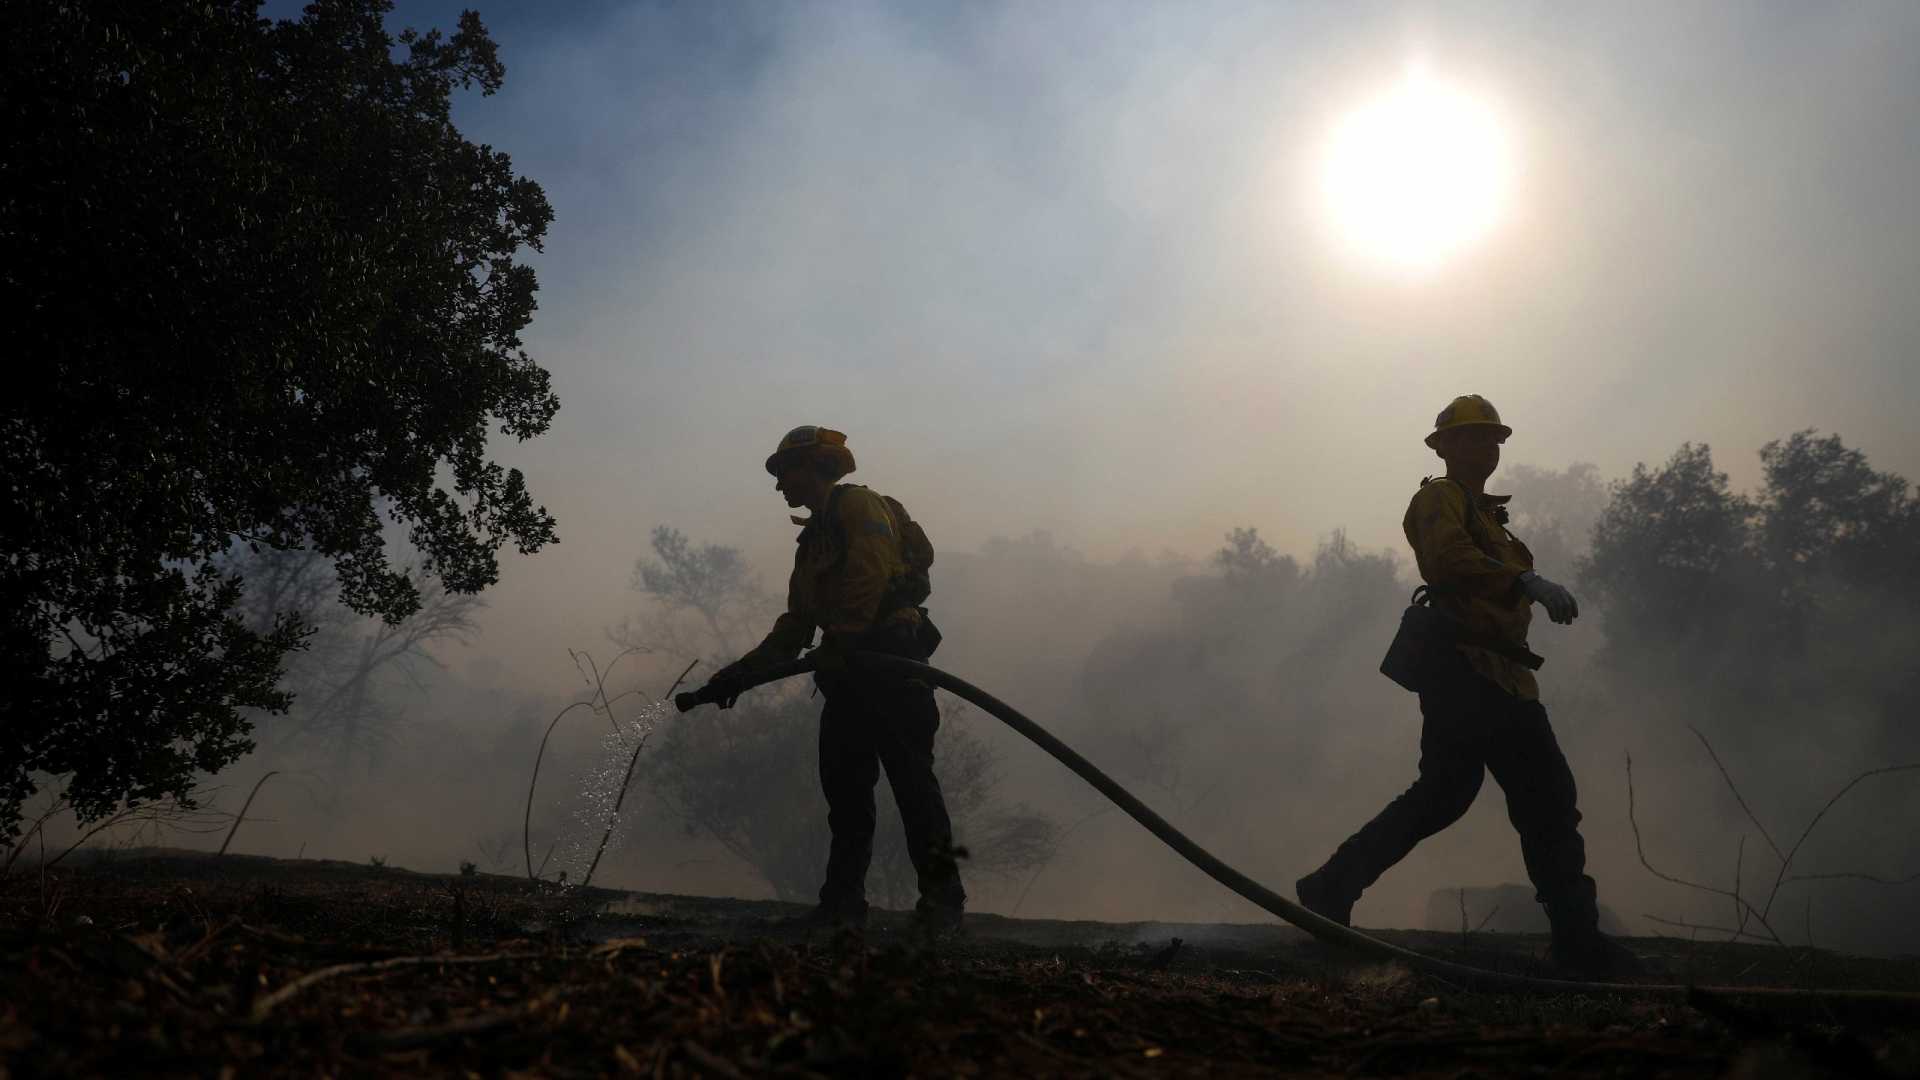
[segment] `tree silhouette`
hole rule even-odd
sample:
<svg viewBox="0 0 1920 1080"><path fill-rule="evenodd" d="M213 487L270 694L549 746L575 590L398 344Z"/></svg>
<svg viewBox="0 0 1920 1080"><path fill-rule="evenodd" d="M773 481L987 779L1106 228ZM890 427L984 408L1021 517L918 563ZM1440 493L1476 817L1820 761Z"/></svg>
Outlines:
<svg viewBox="0 0 1920 1080"><path fill-rule="evenodd" d="M1805 733L1813 716L1829 724L1856 721L1868 754L1908 756L1920 746L1908 718L1920 681L1912 656L1920 646L1920 577L1911 554L1920 547L1920 502L1902 476L1874 470L1864 455L1835 437L1804 430L1760 450L1765 484L1755 497L1732 492L1706 446L1685 445L1660 469L1637 466L1630 478L1614 486L1580 575L1601 610L1606 641L1602 656L1625 697L1711 711L1753 732L1775 726L1777 735Z"/></svg>
<svg viewBox="0 0 1920 1080"><path fill-rule="evenodd" d="M24 0L0 6L1 234L16 257L0 265L0 350L12 360L9 393L1 395L0 610L0 835L12 835L37 775L71 774L65 790L84 819L120 803L188 793L196 773L217 770L250 749L248 709L285 710L280 666L307 631L296 617L251 627L237 610L243 585L217 562L236 541L257 550L307 548L328 557L348 608L398 621L420 609L422 576L388 563L388 523L402 526L422 572L462 595L492 584L503 544L528 552L554 540L554 521L532 502L521 475L488 460L493 432L527 440L545 431L557 407L546 372L523 351L519 336L534 311L535 278L518 251L538 247L552 216L544 194L502 154L463 139L448 115L454 89L497 90L504 71L478 16L463 14L453 35L384 32L385 0L318 0L296 21L263 21L251 0L174 4Z"/></svg>
<svg viewBox="0 0 1920 1080"><path fill-rule="evenodd" d="M1845 447L1838 435L1825 436L1809 430L1766 444L1759 453L1766 476L1761 502L1764 522L1760 539L1769 564L1780 572L1798 577L1822 571L1851 586L1869 585L1915 599L1920 570L1913 556L1920 538L1920 503L1902 476L1873 470L1863 452Z"/></svg>
<svg viewBox="0 0 1920 1080"><path fill-rule="evenodd" d="M1163 621L1117 627L1092 646L1078 683L1085 742L1095 760L1189 809L1230 778L1220 767L1202 768L1196 762L1234 762L1270 753L1282 769L1314 770L1321 741L1336 717L1351 712L1345 689L1356 675L1370 678L1407 593L1391 553L1362 551L1338 528L1317 546L1310 565L1304 571L1294 557L1277 553L1252 527L1232 529L1209 561L1216 572L1189 575L1173 582L1171 617Z"/></svg>
<svg viewBox="0 0 1920 1080"><path fill-rule="evenodd" d="M1690 674L1711 669L1712 660L1731 639L1777 646L1790 613L1767 589L1768 573L1753 544L1753 526L1760 509L1751 500L1730 490L1725 472L1716 471L1708 445L1685 444L1659 470L1637 465L1629 478L1615 484L1607 507L1594 528L1590 555L1580 564L1579 581L1601 612L1606 641L1603 657L1610 666L1649 685L1668 686Z"/></svg>
<svg viewBox="0 0 1920 1080"><path fill-rule="evenodd" d="M248 626L261 628L284 616L296 615L310 630L303 649L286 657L281 686L295 697L288 713L257 724L271 749L316 749L330 753L342 770L357 758L372 765L394 737L403 719L392 693L393 676L420 686L423 666L439 666L429 648L439 641L469 642L476 631L474 618L485 603L479 597L448 592L440 582L419 576L420 607L397 621L357 615L338 601L338 584L328 560L309 549L248 551L241 547L223 567L249 583L240 611Z"/></svg>

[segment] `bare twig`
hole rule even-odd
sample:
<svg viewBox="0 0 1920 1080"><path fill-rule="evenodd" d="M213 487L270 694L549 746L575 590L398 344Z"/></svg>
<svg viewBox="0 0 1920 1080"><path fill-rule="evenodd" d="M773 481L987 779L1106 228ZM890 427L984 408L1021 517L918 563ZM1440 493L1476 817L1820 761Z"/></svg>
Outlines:
<svg viewBox="0 0 1920 1080"><path fill-rule="evenodd" d="M613 703L638 693L635 689L609 698L605 692L604 677L620 659L644 651L637 647L629 647L616 656L603 672L594 661L590 653L567 650L578 668L583 657L593 671L591 678L597 692L590 698L570 704L557 713L544 733L534 763L523 821L523 852L529 878L536 881L539 876L531 863L530 834L531 809L538 777L546 746L555 727L566 714L583 705L594 711L605 711L616 735L624 746L612 708ZM583 679L588 677L586 672L582 671Z"/></svg>
<svg viewBox="0 0 1920 1080"><path fill-rule="evenodd" d="M1920 873L1903 878L1886 878L1866 873L1792 874L1794 860L1817 825L1848 793L1868 778L1897 772L1920 771L1920 762L1868 770L1852 778L1812 817L1790 849L1783 850L1757 817L1707 736L1696 727L1689 727L1710 757L1728 789L1747 818L1760 833L1778 860L1779 866L1763 903L1756 905L1744 898L1744 834L1736 851L1735 881L1731 892L1680 879L1653 868L1645 856L1635 814L1635 794L1632 779L1632 761L1628 754L1629 817L1642 866L1661 879L1732 900L1735 927L1708 927L1651 918L1658 922L1732 934L1731 941L1747 936L1785 946L1785 942L1767 921L1785 883L1822 880L1858 880L1887 885L1901 885L1920 880ZM1747 931L1749 919L1766 929L1765 939ZM1810 898L1805 916L1808 944L1811 947Z"/></svg>
<svg viewBox="0 0 1920 1080"><path fill-rule="evenodd" d="M1870 874L1857 872L1838 872L1834 873L1790 875L1783 880L1788 883L1807 881L1838 880L1860 880L1877 884L1894 886L1910 884L1920 880L1920 873L1900 878L1886 878Z"/></svg>
<svg viewBox="0 0 1920 1080"><path fill-rule="evenodd" d="M1776 939L1731 927L1692 923L1680 920L1669 919L1643 912L1643 917L1654 923L1675 928L1729 934L1731 940L1744 938L1763 943L1784 944Z"/></svg>
<svg viewBox="0 0 1920 1080"><path fill-rule="evenodd" d="M650 737L649 733L640 738L631 755L624 775L622 784L605 829L588 868L581 881L582 888L588 885L604 853L618 822L618 817L624 802L638 758Z"/></svg>
<svg viewBox="0 0 1920 1080"><path fill-rule="evenodd" d="M1737 846L1734 888L1735 895L1743 895L1743 869L1745 837L1743 833ZM1747 922L1747 916L1737 902L1734 906L1734 912L1739 929L1744 930Z"/></svg>
<svg viewBox="0 0 1920 1080"><path fill-rule="evenodd" d="M176 818L182 821L192 821L194 811L184 806L176 799L166 803L126 807L104 819L83 833L58 855L49 862L44 861L43 850L43 868L56 865L99 833L116 827L130 821L151 821ZM215 821L224 816L212 811L206 811L214 816Z"/></svg>
<svg viewBox="0 0 1920 1080"><path fill-rule="evenodd" d="M1631 753L1626 755L1626 770L1629 800L1629 821L1635 841L1637 855L1642 866L1655 876L1665 881L1731 900L1737 910L1745 910L1765 929L1773 942L1784 945L1783 941L1766 920L1765 913L1756 908L1737 893L1682 879L1662 871L1652 865L1645 854L1642 836L1637 823L1635 788L1633 782Z"/></svg>
<svg viewBox="0 0 1920 1080"><path fill-rule="evenodd" d="M631 756L623 778L622 784L607 824L588 869L580 882L582 889L589 884L615 829L640 754L652 734L650 730L640 738ZM662 697L658 700L663 702L673 694L698 662L697 658L690 662Z"/></svg>
<svg viewBox="0 0 1920 1080"><path fill-rule="evenodd" d="M745 1074L736 1066L689 1039L682 1042L681 1049L690 1060L704 1071L731 1080L744 1080Z"/></svg>
<svg viewBox="0 0 1920 1080"><path fill-rule="evenodd" d="M272 770L264 774L256 783L243 804L217 854L224 855L227 851L232 839L241 823L245 820L246 814L259 790L267 780L278 774L278 770Z"/></svg>
<svg viewBox="0 0 1920 1080"><path fill-rule="evenodd" d="M410 1049L449 1039L463 1038L487 1034L512 1024L532 1011L528 1009L516 1009L478 1015L437 1025L405 1028L376 1033L359 1040L365 1046L384 1051Z"/></svg>
<svg viewBox="0 0 1920 1080"><path fill-rule="evenodd" d="M637 647L630 646L610 660L604 673L599 667L590 653L583 650L577 653L569 648L568 652L578 669L583 658L591 669L590 683L595 687L595 695L601 702L600 708L605 710L611 727L617 739L624 745L624 738L614 717L605 689L605 677L620 660L641 650ZM586 672L581 673L586 677Z"/></svg>
<svg viewBox="0 0 1920 1080"><path fill-rule="evenodd" d="M40 834L40 850L39 881L42 918L49 924L57 910L57 898L50 906L48 896L48 881L47 877L48 863L46 857L45 833L43 829Z"/></svg>
<svg viewBox="0 0 1920 1080"><path fill-rule="evenodd" d="M1500 907L1498 904L1493 905L1477 925L1470 925L1465 898L1465 887L1456 889L1460 916L1462 939L1483 929L1497 913Z"/></svg>
<svg viewBox="0 0 1920 1080"><path fill-rule="evenodd" d="M1048 855L1042 860L1029 877L1020 896L1009 913L1009 918L1019 911L1038 878L1051 864L1057 856L1069 835L1091 820L1104 814L1113 809L1113 805L1104 803L1075 821L1055 837Z"/></svg>
<svg viewBox="0 0 1920 1080"><path fill-rule="evenodd" d="M502 953L477 956L417 956L392 958L380 961L334 965L303 975L279 989L256 1000L251 1009L250 1018L253 1023L262 1022L274 1009L310 987L338 976L381 972L406 967L492 963L543 958L542 953Z"/></svg>
<svg viewBox="0 0 1920 1080"><path fill-rule="evenodd" d="M1766 841L1777 857L1783 860L1789 858L1781 850L1768 831L1750 808L1712 745L1705 735L1696 727L1689 725L1689 729L1703 745L1737 803Z"/></svg>
<svg viewBox="0 0 1920 1080"><path fill-rule="evenodd" d="M200 941L172 957L171 962L173 967L184 970L206 953L219 938L229 931L240 927L243 923L236 917L231 917L220 926L213 926L202 911L203 921L207 922L207 931Z"/></svg>
<svg viewBox="0 0 1920 1080"><path fill-rule="evenodd" d="M538 879L531 862L530 845L530 826L531 810L545 748L553 731L561 719L576 708L584 706L591 707L592 701L576 701L559 711L550 723L544 734L537 752L532 772L523 820L523 850L529 880Z"/></svg>
<svg viewBox="0 0 1920 1080"><path fill-rule="evenodd" d="M672 697L674 693L685 680L687 676L700 661L697 657L689 661L687 667L683 670L660 700L666 700Z"/></svg>
<svg viewBox="0 0 1920 1080"><path fill-rule="evenodd" d="M1920 771L1920 763L1909 763L1870 770L1857 775L1832 796L1819 812L1815 814L1783 859L1774 886L1764 910L1770 911L1774 899L1785 880L1793 860L1812 832L1837 803L1863 781L1876 776L1902 772Z"/></svg>
<svg viewBox="0 0 1920 1080"><path fill-rule="evenodd" d="M39 834L44 862L44 828L46 823L68 806L63 786L59 791L50 796L47 810L39 816L9 849L5 861L0 863L0 877L7 876L17 860L34 838Z"/></svg>

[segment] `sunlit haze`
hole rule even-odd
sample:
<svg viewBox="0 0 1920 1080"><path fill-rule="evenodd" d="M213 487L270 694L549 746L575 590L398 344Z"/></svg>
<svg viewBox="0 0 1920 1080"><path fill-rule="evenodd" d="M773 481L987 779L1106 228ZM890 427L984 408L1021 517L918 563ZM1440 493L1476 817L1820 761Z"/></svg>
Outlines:
<svg viewBox="0 0 1920 1080"><path fill-rule="evenodd" d="M618 628L660 620L658 600L630 587L657 526L735 551L766 591L783 599L796 530L762 463L789 428L818 423L846 432L860 482L904 502L938 548L929 607L947 637L935 662L1021 708L1105 767L1173 760L1142 796L1228 860L1282 891L1413 778L1421 723L1418 702L1376 671L1416 577L1401 521L1422 478L1445 467L1421 441L1456 394L1485 394L1513 430L1487 490L1505 494L1543 575L1579 590L1579 559L1608 485L1702 443L1736 494L1762 490L1761 447L1808 428L1839 435L1876 469L1920 476L1920 139L1920 5L1410 3L659 3L396 0L387 26L452 29L463 6L478 7L508 70L499 94L456 93L453 121L546 190L556 214L536 268L539 310L522 337L562 402L549 434L494 449L557 519L558 545L503 559L470 641L437 643L427 691L398 685L389 777L329 816L267 806L253 848L452 868L481 832L504 834L521 862L529 759L549 718L589 688L568 648L611 657ZM1881 715L1834 694L1776 703L1772 738L1741 711L1669 708L1679 689L1737 687L1747 672L1697 669L1676 645L1674 687L1618 684L1600 663L1605 599L1582 594L1574 628L1533 622L1544 701L1579 782L1583 829L1605 902L1623 914L1685 914L1693 900L1641 868L1627 824L1623 755L1633 753L1650 858L1717 883L1734 869L1743 825L1688 724L1712 736L1772 829L1798 828L1844 780L1893 752L1870 744ZM978 881L980 909L1077 918L1266 918L1201 878L1025 743L976 714L972 728L1000 757L996 810L1024 804L1072 829L1043 875ZM1527 880L1503 803L1491 781L1468 816L1381 879L1355 916L1371 925L1418 925L1434 888ZM608 885L753 896L770 886L635 786L646 828L599 872ZM1822 824L1807 872L1914 873L1910 836L1881 823L1920 820L1920 784L1859 789L1858 820ZM1907 891L1816 894L1810 921L1821 942L1920 950ZM572 829L610 728L567 718L556 728L533 825ZM1237 607L1214 556L1239 527L1293 559L1301 579L1276 610ZM716 646L690 621L686 647L627 655L609 688L652 700L696 659L691 686L753 642ZM1350 590L1331 584L1349 563L1375 574ZM658 745L712 710L665 719ZM1885 643L1812 639L1838 656ZM813 770L812 743L798 741L792 769Z"/></svg>
<svg viewBox="0 0 1920 1080"><path fill-rule="evenodd" d="M1468 249L1496 225L1510 192L1513 157L1510 135L1488 103L1433 76L1425 66L1413 66L1397 85L1339 118L1326 149L1323 186L1335 240L1359 256L1406 270L1431 271Z"/></svg>

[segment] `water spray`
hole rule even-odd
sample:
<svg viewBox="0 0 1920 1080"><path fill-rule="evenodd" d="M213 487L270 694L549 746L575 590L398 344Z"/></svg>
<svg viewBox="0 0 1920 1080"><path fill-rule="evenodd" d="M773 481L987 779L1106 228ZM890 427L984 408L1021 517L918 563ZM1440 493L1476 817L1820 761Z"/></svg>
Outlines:
<svg viewBox="0 0 1920 1080"><path fill-rule="evenodd" d="M645 724L645 732L637 734L635 747L629 759L604 831L592 859L581 881L582 888L589 885L619 821L619 816L639 757L657 724L657 720ZM696 658L690 661L677 678L662 699L672 696L699 662Z"/></svg>
<svg viewBox="0 0 1920 1080"><path fill-rule="evenodd" d="M1324 942L1382 961L1399 962L1418 972L1477 989L1596 994L1684 1000L1696 994L1724 997L1844 1001L1920 1006L1920 994L1893 991L1759 987L1701 987L1672 984L1617 983L1542 978L1488 970L1424 955L1379 939L1323 917L1265 887L1202 848L1073 749L1019 711L963 679L924 663L888 654L860 651L848 655L849 667L916 680L947 691L994 716L1062 763L1190 863L1241 897ZM764 669L721 693L710 688L676 695L673 702L682 713L753 687L810 672L816 667L814 660L803 658Z"/></svg>

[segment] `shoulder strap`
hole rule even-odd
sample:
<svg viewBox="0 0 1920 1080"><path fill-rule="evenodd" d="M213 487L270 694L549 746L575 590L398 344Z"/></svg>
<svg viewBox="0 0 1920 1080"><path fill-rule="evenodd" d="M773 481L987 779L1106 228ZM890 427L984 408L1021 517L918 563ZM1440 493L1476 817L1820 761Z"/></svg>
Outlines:
<svg viewBox="0 0 1920 1080"><path fill-rule="evenodd" d="M1453 629L1454 639L1461 643L1486 649L1510 659L1532 670L1539 670L1545 659L1524 646L1494 636L1475 633L1456 625ZM1453 479L1444 476L1425 479L1422 484L1439 481L1449 482L1460 488L1465 497L1467 510L1466 524L1469 537L1475 539L1476 545L1482 543L1476 536L1477 501L1464 485ZM1449 587L1421 584L1413 593L1410 603L1417 606L1432 606L1434 601L1441 597L1458 595L1458 591Z"/></svg>
<svg viewBox="0 0 1920 1080"><path fill-rule="evenodd" d="M1465 507L1465 523L1470 536L1477 532L1478 516L1478 505L1473 493L1461 482L1450 477L1443 476L1437 479L1450 483L1461 490Z"/></svg>
<svg viewBox="0 0 1920 1080"><path fill-rule="evenodd" d="M833 540L840 552L835 564L845 559L847 540L845 527L839 515L839 504L846 490L851 485L837 484L830 491L829 497L820 513L820 518L828 536Z"/></svg>
<svg viewBox="0 0 1920 1080"><path fill-rule="evenodd" d="M1443 475L1423 479L1422 484L1423 488L1427 483L1442 482L1451 483L1462 491L1466 507L1465 523L1469 535L1478 545L1482 541L1477 534L1481 531L1478 522L1481 508L1478 499L1458 480ZM1505 515L1491 515L1496 517L1496 522L1508 539L1518 542L1518 538L1508 529L1500 518Z"/></svg>

